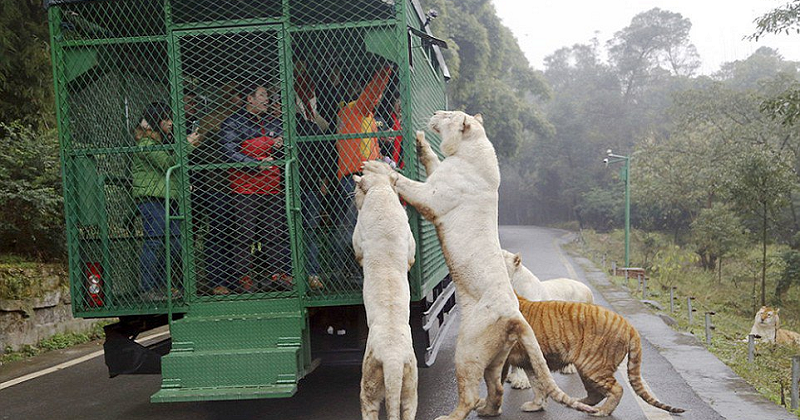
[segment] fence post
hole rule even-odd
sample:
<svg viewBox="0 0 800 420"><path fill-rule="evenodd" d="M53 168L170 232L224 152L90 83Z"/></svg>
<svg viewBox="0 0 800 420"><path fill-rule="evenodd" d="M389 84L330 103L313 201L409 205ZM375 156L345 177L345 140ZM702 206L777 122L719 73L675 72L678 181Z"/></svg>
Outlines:
<svg viewBox="0 0 800 420"><path fill-rule="evenodd" d="M711 316L715 314L716 313L712 311L709 311L705 312L705 326L706 344L710 346L711 344L711 331L716 328L712 324L711 320Z"/></svg>
<svg viewBox="0 0 800 420"><path fill-rule="evenodd" d="M800 379L800 356L792 356L792 373L791 396L791 401L790 405L792 410L796 410L798 407L798 382Z"/></svg>
<svg viewBox="0 0 800 420"><path fill-rule="evenodd" d="M749 333L748 338L748 352L747 359L748 363L753 363L754 359L755 341L755 335Z"/></svg>
<svg viewBox="0 0 800 420"><path fill-rule="evenodd" d="M670 289L670 312L673 313L674 313L674 292L676 288L677 287L673 286Z"/></svg>
<svg viewBox="0 0 800 420"><path fill-rule="evenodd" d="M616 276L617 274L617 265L616 261L612 261L611 264L611 268L612 276Z"/></svg>
<svg viewBox="0 0 800 420"><path fill-rule="evenodd" d="M691 296L687 297L687 301L688 319L688 324L692 326L693 320L693 312L695 311L692 307L692 300L695 298Z"/></svg>
<svg viewBox="0 0 800 420"><path fill-rule="evenodd" d="M647 298L647 277L643 275L641 275L642 281L642 300L646 300Z"/></svg>

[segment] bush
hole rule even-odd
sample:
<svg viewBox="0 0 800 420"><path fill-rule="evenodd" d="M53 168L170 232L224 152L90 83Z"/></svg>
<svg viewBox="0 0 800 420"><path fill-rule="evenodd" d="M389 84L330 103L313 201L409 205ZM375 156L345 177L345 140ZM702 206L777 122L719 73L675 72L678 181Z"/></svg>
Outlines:
<svg viewBox="0 0 800 420"><path fill-rule="evenodd" d="M0 123L0 150L4 150L0 158L0 253L9 253L34 257L46 260L62 259L65 254L65 242L60 174L59 151L55 129L40 132L16 122L10 124Z"/></svg>

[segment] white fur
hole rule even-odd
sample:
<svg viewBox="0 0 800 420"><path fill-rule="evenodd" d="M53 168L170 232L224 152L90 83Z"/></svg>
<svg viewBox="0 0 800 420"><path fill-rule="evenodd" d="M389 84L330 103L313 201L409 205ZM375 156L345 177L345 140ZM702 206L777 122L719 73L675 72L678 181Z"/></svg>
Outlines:
<svg viewBox="0 0 800 420"><path fill-rule="evenodd" d="M779 325L779 309L773 310L767 310L767 307L762 307L755 316L753 325L749 334L759 336L761 340L772 343L776 342L777 332Z"/></svg>
<svg viewBox="0 0 800 420"><path fill-rule="evenodd" d="M503 389L500 376L503 364L512 346L519 340L528 353L537 375L547 390L545 394L562 403L589 412L595 411L563 393L553 381L532 330L521 314L505 268L497 229L499 169L494 149L485 134L480 118L457 112L438 111L431 119L429 127L442 135L441 148L446 157L440 163L421 132L417 132L417 150L429 177L424 183L411 180L398 174L383 162L369 161L364 166L365 173L387 173L396 181L396 188L401 197L435 225L451 276L456 285L456 295L462 315L458 334L455 359L459 396L458 405L452 413L436 420L462 420L475 408L479 415L500 415ZM485 401L479 399L479 386L482 379L486 380L487 394Z"/></svg>
<svg viewBox="0 0 800 420"><path fill-rule="evenodd" d="M566 278L559 278L542 282L526 267L522 263L520 255L503 250L504 259L510 278L512 286L517 294L530 301L537 301L558 300L590 303L594 303L593 295L589 287L578 281ZM531 388L530 381L523 370L513 365L507 379L514 389L526 389ZM578 373L576 368L571 364L561 369L561 373L568 374Z"/></svg>
<svg viewBox="0 0 800 420"><path fill-rule="evenodd" d="M381 402L384 398L388 420L411 420L415 418L417 407L417 369L409 321L410 290L406 273L415 262L415 241L409 226L406 213L390 183L389 176L377 174L367 174L363 177L356 177L356 203L359 213L353 236L353 245L357 260L362 265L364 274L363 297L369 330L365 354L363 359L360 401L363 420L377 420Z"/></svg>
<svg viewBox="0 0 800 420"><path fill-rule="evenodd" d="M557 278L540 282L550 295L552 300L559 300L566 301L581 302L593 304L594 302L593 295L589 287L579 281L567 278Z"/></svg>

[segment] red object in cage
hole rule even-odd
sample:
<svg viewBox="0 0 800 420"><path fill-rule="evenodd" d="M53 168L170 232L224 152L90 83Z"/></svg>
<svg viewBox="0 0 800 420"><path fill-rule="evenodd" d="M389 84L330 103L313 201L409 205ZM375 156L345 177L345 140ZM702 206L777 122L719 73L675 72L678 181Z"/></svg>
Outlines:
<svg viewBox="0 0 800 420"><path fill-rule="evenodd" d="M88 262L86 265L86 277L87 287L86 287L89 297L89 306L94 307L102 307L104 303L103 281L102 276L103 270L102 265L98 262Z"/></svg>

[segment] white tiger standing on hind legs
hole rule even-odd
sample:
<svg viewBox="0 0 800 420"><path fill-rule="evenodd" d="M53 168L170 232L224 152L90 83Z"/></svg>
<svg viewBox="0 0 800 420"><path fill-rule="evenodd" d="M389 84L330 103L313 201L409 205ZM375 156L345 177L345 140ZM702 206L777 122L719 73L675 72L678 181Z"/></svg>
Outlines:
<svg viewBox="0 0 800 420"><path fill-rule="evenodd" d="M479 115L474 117L461 112L437 111L430 121L428 127L442 135L441 147L446 159L440 162L421 132L416 133L418 155L428 174L426 183L413 181L393 171L387 164L376 161L364 162L364 173L387 173L395 183L397 192L435 226L451 276L456 286L456 297L461 313L455 356L455 362L459 401L453 412L436 420L463 420L474 408L481 416L495 416L501 413L503 387L501 381L501 370L511 348L518 340L530 357L533 369L549 397L560 403L583 411L592 412L597 410L566 395L554 382L531 327L519 311L519 303L511 287L500 246L497 225L498 207L499 167L493 146L487 138ZM481 378L486 381L487 395L485 401L478 398Z"/></svg>
<svg viewBox="0 0 800 420"><path fill-rule="evenodd" d="M362 265L364 277L363 296L369 332L363 361L360 400L363 420L377 420L381 402L384 399L388 420L414 420L418 401L417 386L418 381L417 362L413 349L409 318L410 292L407 273L414 263L416 247L405 210L391 184L388 176L384 174L366 174L362 177L355 176L355 200L358 211L358 217L353 236L353 247L357 261Z"/></svg>
<svg viewBox="0 0 800 420"><path fill-rule="evenodd" d="M553 300L578 302L594 304L593 295L590 288L581 282L567 278L559 278L542 281L523 265L520 255L503 250L504 258L513 289L523 298L530 301L549 301ZM515 389L526 389L531 388L530 382L523 369L516 366L512 366L506 381ZM570 364L559 371L564 374L572 374L577 373L575 366Z"/></svg>

